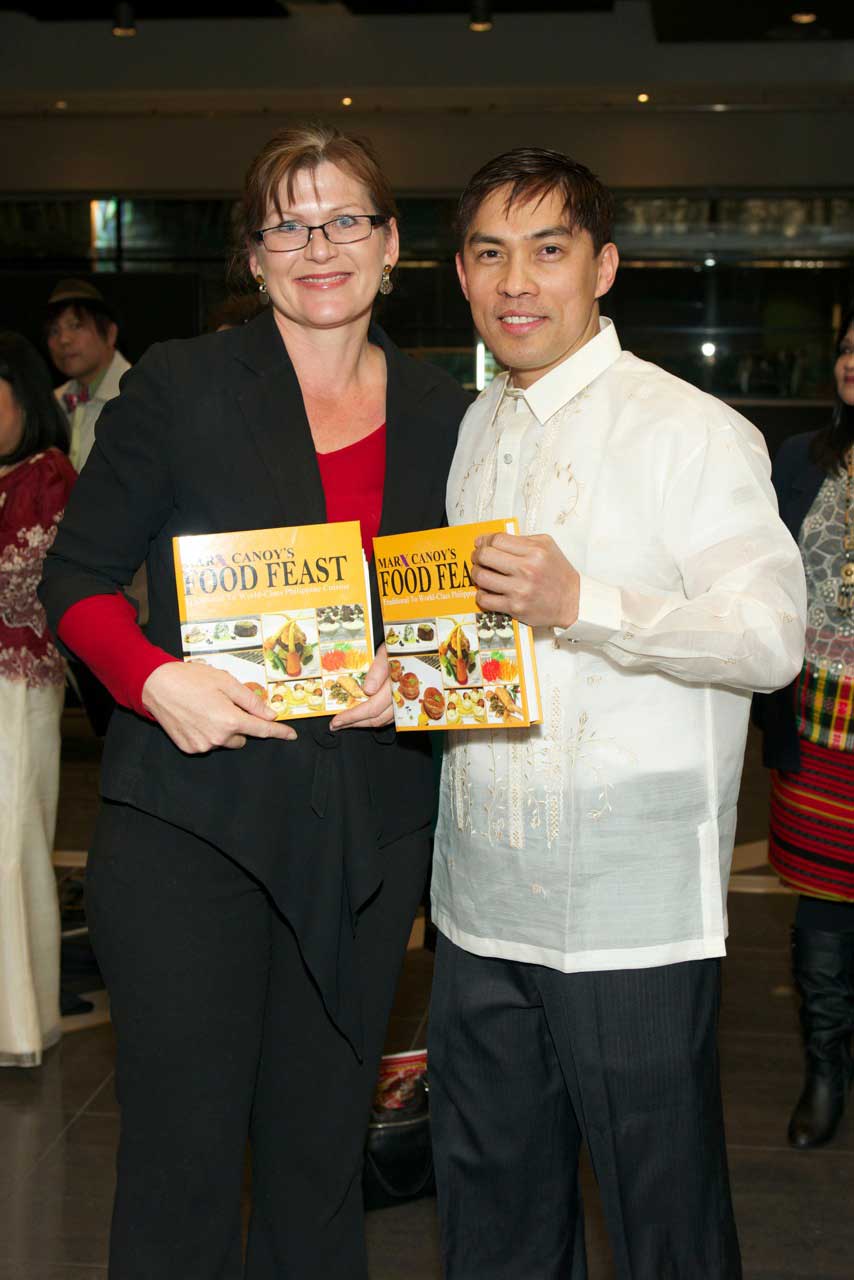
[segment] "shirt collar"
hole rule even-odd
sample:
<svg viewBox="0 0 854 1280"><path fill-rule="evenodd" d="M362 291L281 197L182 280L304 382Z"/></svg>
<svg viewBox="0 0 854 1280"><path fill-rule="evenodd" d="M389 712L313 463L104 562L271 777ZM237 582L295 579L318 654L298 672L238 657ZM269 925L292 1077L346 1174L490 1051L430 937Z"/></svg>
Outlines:
<svg viewBox="0 0 854 1280"><path fill-rule="evenodd" d="M546 421L615 362L621 354L621 347L613 322L608 318L600 317L600 332L576 352L523 391L512 389L508 378L505 391L524 398L529 408L542 425Z"/></svg>

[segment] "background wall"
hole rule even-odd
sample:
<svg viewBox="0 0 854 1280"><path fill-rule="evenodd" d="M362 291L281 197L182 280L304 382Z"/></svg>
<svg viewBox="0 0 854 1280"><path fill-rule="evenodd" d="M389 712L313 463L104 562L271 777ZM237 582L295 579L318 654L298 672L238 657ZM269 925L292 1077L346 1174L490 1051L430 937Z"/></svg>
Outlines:
<svg viewBox="0 0 854 1280"><path fill-rule="evenodd" d="M472 34L463 16L355 17L336 3L290 4L291 18L218 21L141 21L136 39L115 40L108 21L40 23L17 12L0 12L0 191L230 192L237 189L248 158L275 128L305 117L338 118L375 139L398 191L454 191L483 160L504 147L534 142L571 151L617 187L751 186L826 187L848 183L845 141L854 123L854 41L806 44L659 44L646 0L619 0L611 13L498 15L491 33ZM641 90L651 95L645 107L635 101ZM354 98L349 111L339 105L344 94Z"/></svg>

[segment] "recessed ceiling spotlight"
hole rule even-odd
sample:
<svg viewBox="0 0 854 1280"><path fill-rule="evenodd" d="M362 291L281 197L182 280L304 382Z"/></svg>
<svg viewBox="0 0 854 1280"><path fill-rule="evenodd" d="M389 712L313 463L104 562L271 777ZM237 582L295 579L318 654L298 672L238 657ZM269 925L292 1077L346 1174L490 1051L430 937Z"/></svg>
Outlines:
<svg viewBox="0 0 854 1280"><path fill-rule="evenodd" d="M345 107L349 107L353 104L353 100L351 96L346 96L341 99L341 105Z"/></svg>
<svg viewBox="0 0 854 1280"><path fill-rule="evenodd" d="M709 256L704 259L704 265L711 268L717 265L716 260L713 256Z"/></svg>
<svg viewBox="0 0 854 1280"><path fill-rule="evenodd" d="M701 344L701 353L706 359L710 359L714 357L717 349L715 343L708 341Z"/></svg>
<svg viewBox="0 0 854 1280"><path fill-rule="evenodd" d="M489 32L493 26L490 0L472 0L470 12L469 28L472 32L481 33Z"/></svg>
<svg viewBox="0 0 854 1280"><path fill-rule="evenodd" d="M650 100L650 96L647 92L642 92L637 94L637 101L640 103L646 103Z"/></svg>
<svg viewBox="0 0 854 1280"><path fill-rule="evenodd" d="M112 35L117 38L131 38L137 35L133 6L125 0L119 0L114 7L114 24L112 30Z"/></svg>
<svg viewBox="0 0 854 1280"><path fill-rule="evenodd" d="M67 110L68 106L68 101L60 99L54 102L54 108L59 111Z"/></svg>
<svg viewBox="0 0 854 1280"><path fill-rule="evenodd" d="M817 18L817 14L809 11L799 11L791 14L791 21L797 25L810 25L816 22Z"/></svg>

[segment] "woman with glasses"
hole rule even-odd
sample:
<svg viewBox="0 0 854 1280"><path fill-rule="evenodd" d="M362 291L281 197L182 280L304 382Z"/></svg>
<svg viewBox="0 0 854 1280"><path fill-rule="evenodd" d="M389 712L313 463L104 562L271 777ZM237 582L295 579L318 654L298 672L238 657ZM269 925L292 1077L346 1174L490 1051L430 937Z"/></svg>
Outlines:
<svg viewBox="0 0 854 1280"><path fill-rule="evenodd" d="M305 128L274 137L250 165L242 205L238 253L270 305L257 319L228 331L155 346L124 379L120 397L101 416L95 446L46 568L41 596L65 646L91 665L119 702L106 742L100 815L86 880L93 943L109 988L117 1037L117 1092L123 1115L111 1248L111 1280L270 1280L367 1275L361 1211L361 1160L373 1086L399 967L427 870L433 793L430 748L415 734L396 740L383 647L365 679L366 701L329 719L277 724L253 694L223 671L176 661L181 645L170 539L182 535L359 519L367 554L373 535L435 526L443 517L445 479L467 397L450 378L403 355L371 319L377 292L388 292L398 253L397 211L387 182L369 146L325 128ZM144 637L121 590L144 558L149 576L150 622ZM241 1186L247 1137L252 1151L252 1202L244 1273L241 1255ZM372 582L374 625L381 640L377 594Z"/></svg>

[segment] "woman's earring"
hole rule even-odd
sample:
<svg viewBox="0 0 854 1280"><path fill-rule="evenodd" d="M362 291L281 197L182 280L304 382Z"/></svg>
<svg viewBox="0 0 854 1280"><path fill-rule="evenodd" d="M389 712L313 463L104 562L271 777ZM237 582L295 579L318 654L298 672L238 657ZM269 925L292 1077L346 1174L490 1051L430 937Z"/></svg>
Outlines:
<svg viewBox="0 0 854 1280"><path fill-rule="evenodd" d="M393 289L393 284L391 278L391 273L392 267L388 264L383 266L381 281L379 287L379 293L386 296L392 293Z"/></svg>
<svg viewBox="0 0 854 1280"><path fill-rule="evenodd" d="M256 276L259 292L265 295L267 294L267 288L263 274L259 272Z"/></svg>

